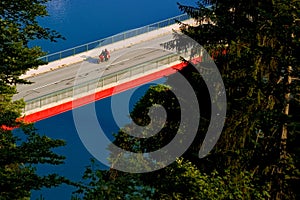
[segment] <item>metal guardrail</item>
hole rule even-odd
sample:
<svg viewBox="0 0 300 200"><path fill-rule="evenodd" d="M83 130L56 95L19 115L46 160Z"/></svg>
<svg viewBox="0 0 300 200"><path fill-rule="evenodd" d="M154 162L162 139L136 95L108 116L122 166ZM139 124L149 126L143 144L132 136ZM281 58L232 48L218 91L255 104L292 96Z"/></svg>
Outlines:
<svg viewBox="0 0 300 200"><path fill-rule="evenodd" d="M164 20L145 26L127 31L118 34L102 39L92 42L88 43L68 49L54 53L50 54L44 56L39 58L40 59L46 62L50 62L71 56L84 52L91 50L97 47L99 47L123 40L142 34L155 30L172 25L176 23L176 20L181 21L182 21L186 20L191 18L186 14L182 14L182 15L177 16Z"/></svg>
<svg viewBox="0 0 300 200"><path fill-rule="evenodd" d="M183 53L180 55L175 55L173 54L164 56L154 60L144 63L125 69L116 72L103 77L91 80L72 87L67 88L48 94L26 101L24 112L27 112L48 105L52 103L56 103L70 98L70 102L75 97L81 94L86 94L91 91L95 91L96 90L112 84L134 76L143 74L149 71L171 63L177 61L179 61L179 57L187 53Z"/></svg>
<svg viewBox="0 0 300 200"><path fill-rule="evenodd" d="M118 71L107 75L100 78L93 79L83 83L73 86L48 94L26 101L24 113L48 105L52 103L57 103L64 100L67 101L71 101L75 99L89 95L89 93L94 93L95 91L99 91L103 88L110 85L115 84L122 80L129 79L135 76L144 74L152 70L160 68L162 66L167 65L180 60L180 56L188 60L190 55L190 50L187 52L183 52L179 54L169 54L153 60L140 64L138 64L129 68ZM201 67L201 73L206 73L210 74L212 72L210 68ZM202 61L206 62L210 62L210 59L206 59L206 55L199 55L202 56Z"/></svg>

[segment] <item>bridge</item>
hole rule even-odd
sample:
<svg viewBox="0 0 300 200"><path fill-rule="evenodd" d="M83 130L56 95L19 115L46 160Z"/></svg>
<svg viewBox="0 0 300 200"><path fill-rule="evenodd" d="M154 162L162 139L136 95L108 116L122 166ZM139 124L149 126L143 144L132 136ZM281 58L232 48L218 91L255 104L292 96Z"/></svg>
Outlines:
<svg viewBox="0 0 300 200"><path fill-rule="evenodd" d="M190 24L194 23L186 14L169 19L136 29L125 32L103 39L42 57L48 64L35 69L30 70L20 77L28 80L33 83L29 85L17 85L18 93L12 98L15 100L24 98L26 105L24 111L24 120L28 122L35 122L101 99L173 73L187 65L181 61L180 56L190 60L190 50L186 50L175 54L169 51L162 49L161 44L165 43L173 39L173 30L177 30L181 27L176 23L176 19ZM111 59L106 62L98 63L98 56L102 49L107 49L111 51Z"/></svg>

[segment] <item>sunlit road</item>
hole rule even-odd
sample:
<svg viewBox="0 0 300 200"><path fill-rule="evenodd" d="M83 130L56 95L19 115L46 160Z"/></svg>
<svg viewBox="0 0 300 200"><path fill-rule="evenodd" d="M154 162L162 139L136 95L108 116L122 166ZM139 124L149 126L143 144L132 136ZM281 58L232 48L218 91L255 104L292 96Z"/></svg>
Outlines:
<svg viewBox="0 0 300 200"><path fill-rule="evenodd" d="M34 76L26 79L34 83L27 85L17 85L18 94L14 96L14 100L23 98L26 101L40 97L66 88L73 87L74 83L83 82L94 79L99 78L117 71L150 61L171 53L163 50L160 44L172 39L172 33L167 35L150 40L125 48L111 52L111 58L109 61L98 64L96 58L89 57L87 52L87 57L86 61L61 68ZM99 49L99 54L100 52L102 49Z"/></svg>

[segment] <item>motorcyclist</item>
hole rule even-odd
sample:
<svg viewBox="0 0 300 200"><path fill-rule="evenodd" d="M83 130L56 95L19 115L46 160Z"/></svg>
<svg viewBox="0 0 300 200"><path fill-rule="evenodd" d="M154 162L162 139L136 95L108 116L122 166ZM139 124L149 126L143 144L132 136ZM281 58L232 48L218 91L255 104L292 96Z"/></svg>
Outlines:
<svg viewBox="0 0 300 200"><path fill-rule="evenodd" d="M110 52L106 49L103 51L105 52L104 56L106 61L109 60L110 56Z"/></svg>
<svg viewBox="0 0 300 200"><path fill-rule="evenodd" d="M105 57L105 52L103 49L101 53L100 52L98 63L103 62Z"/></svg>
<svg viewBox="0 0 300 200"><path fill-rule="evenodd" d="M110 52L106 49L104 50L102 50L101 54L100 52L98 63L105 61L103 60L108 61L110 57Z"/></svg>

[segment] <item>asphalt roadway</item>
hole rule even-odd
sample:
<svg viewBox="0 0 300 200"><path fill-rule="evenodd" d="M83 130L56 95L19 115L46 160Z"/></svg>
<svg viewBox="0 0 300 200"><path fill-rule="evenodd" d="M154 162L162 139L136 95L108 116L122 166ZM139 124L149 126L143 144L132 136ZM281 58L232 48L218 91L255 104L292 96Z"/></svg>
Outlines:
<svg viewBox="0 0 300 200"><path fill-rule="evenodd" d="M124 69L153 60L172 53L172 52L164 50L159 44L172 40L172 33L162 36L137 44L121 49L111 52L111 57L109 61L100 63L98 65L98 58L89 56L87 51L85 61L67 66L43 73L27 78L25 78L33 84L17 85L17 89L18 93L12 98L15 100L23 98L26 101L33 99L64 89L69 88L74 86L74 83L79 83L84 82L105 76ZM103 50L99 48L99 54Z"/></svg>

